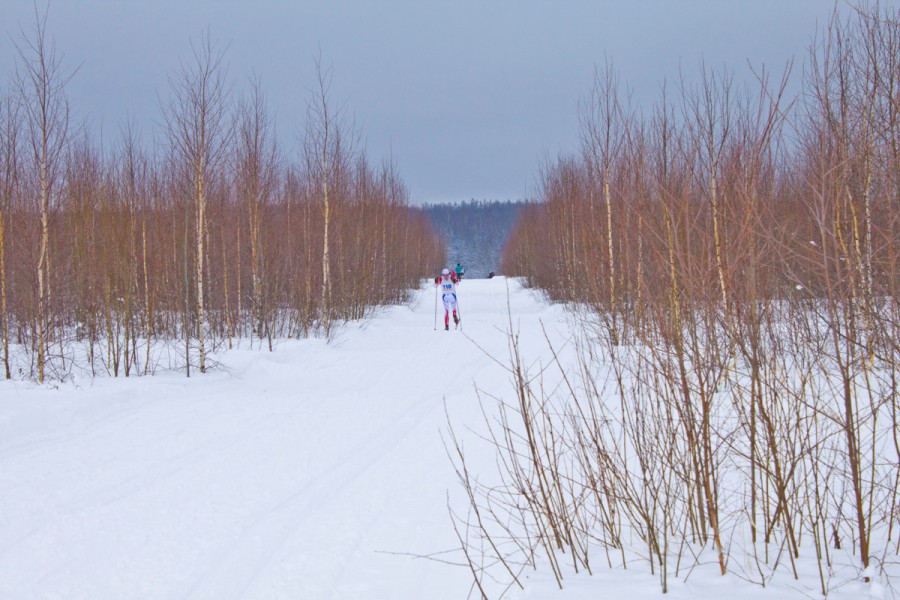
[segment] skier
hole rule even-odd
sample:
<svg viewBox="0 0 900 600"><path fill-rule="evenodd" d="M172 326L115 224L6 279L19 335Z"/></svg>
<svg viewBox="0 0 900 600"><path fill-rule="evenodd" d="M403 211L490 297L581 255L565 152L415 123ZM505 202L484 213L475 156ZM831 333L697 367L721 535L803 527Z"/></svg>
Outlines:
<svg viewBox="0 0 900 600"><path fill-rule="evenodd" d="M455 274L458 281L461 281L465 272L465 270L461 265L459 262L456 265L455 270Z"/></svg>
<svg viewBox="0 0 900 600"><path fill-rule="evenodd" d="M457 313L457 303L456 286L458 282L457 276L445 267L440 276L435 278L435 286L441 288L443 301L445 309L445 330L449 330L449 321L451 309L455 325L459 325L460 319Z"/></svg>

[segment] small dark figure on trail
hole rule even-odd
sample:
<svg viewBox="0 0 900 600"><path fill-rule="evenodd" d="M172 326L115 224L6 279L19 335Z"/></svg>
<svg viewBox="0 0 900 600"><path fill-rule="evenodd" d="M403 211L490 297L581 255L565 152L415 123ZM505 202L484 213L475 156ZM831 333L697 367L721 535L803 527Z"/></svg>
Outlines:
<svg viewBox="0 0 900 600"><path fill-rule="evenodd" d="M435 286L441 288L442 298L445 309L445 330L449 330L449 320L451 312L456 326L460 321L457 311L457 302L456 287L458 280L456 274L445 268L442 272L441 276L435 278Z"/></svg>
<svg viewBox="0 0 900 600"><path fill-rule="evenodd" d="M495 276L495 272L494 271L490 271L488 277L490 279L491 279Z"/></svg>
<svg viewBox="0 0 900 600"><path fill-rule="evenodd" d="M459 262L456 265L455 270L454 268L457 281L461 281L464 275L465 271L464 266L463 268Z"/></svg>

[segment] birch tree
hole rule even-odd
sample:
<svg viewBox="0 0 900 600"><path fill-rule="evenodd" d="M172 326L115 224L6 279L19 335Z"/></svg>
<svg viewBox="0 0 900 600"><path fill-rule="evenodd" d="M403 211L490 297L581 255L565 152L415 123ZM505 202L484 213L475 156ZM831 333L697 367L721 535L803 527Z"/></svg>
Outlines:
<svg viewBox="0 0 900 600"><path fill-rule="evenodd" d="M30 167L33 172L36 189L32 190L38 200L40 216L40 250L36 267L37 295L35 322L36 331L38 380L43 383L46 370L49 322L47 312L50 296L50 217L69 132L69 104L65 88L72 75L63 68L62 57L47 36L47 13L42 15L36 11L34 29L30 36L22 30L20 42L15 45L18 55L15 80L21 103L26 139L31 156Z"/></svg>
<svg viewBox="0 0 900 600"><path fill-rule="evenodd" d="M320 56L315 61L316 85L307 104L307 123L304 150L304 160L309 178L322 213L322 255L321 260L322 282L320 297L320 324L326 335L330 331L332 310L331 295L333 284L331 270L331 245L330 232L335 201L333 188L336 181L353 155L354 143L352 128L348 127L342 118L343 110L332 106L330 96L333 74L332 70L323 68Z"/></svg>
<svg viewBox="0 0 900 600"><path fill-rule="evenodd" d="M238 110L236 150L235 182L240 201L246 206L249 231L252 306L251 311L252 331L261 338L265 332L264 292L266 267L266 238L263 234L263 222L264 214L276 191L278 183L278 155L274 135L274 123L267 110L265 95L258 80L253 80L249 97L243 100ZM268 336L271 351L271 336Z"/></svg>
<svg viewBox="0 0 900 600"><path fill-rule="evenodd" d="M194 215L196 296L195 303L197 314L196 332L199 357L199 369L202 374L206 371L206 354L205 275L207 234L207 211L211 188L223 166L230 135L227 117L229 103L223 50L217 48L206 32L198 45L192 45L192 54L188 62L182 64L180 70L170 81L172 97L164 112L169 145L180 182L189 196Z"/></svg>

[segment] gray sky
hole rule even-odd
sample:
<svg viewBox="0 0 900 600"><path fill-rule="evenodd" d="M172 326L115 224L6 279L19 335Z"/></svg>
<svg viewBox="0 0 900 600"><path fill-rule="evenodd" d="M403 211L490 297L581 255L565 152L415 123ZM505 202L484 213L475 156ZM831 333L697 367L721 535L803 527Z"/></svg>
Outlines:
<svg viewBox="0 0 900 600"><path fill-rule="evenodd" d="M333 101L346 104L362 130L367 151L375 162L392 154L416 202L520 198L532 195L537 170L543 159L578 148L578 104L591 87L594 66L610 58L641 106L654 102L662 77L694 76L702 57L709 66L728 65L740 81L750 77L747 61L779 71L795 57L794 82L798 80L808 44L835 7L828 0L675 0L610 2L598 0L330 0L50 0L48 30L70 67L80 67L68 89L75 113L112 138L129 115L147 126L159 118L159 97L168 97L168 77L208 26L214 39L228 45L229 74L239 90L252 72L260 77L286 147L293 147L303 123L306 102L313 80L313 58L321 48L324 64L334 67ZM0 19L0 86L8 83L19 26L33 28L33 0L1 0Z"/></svg>

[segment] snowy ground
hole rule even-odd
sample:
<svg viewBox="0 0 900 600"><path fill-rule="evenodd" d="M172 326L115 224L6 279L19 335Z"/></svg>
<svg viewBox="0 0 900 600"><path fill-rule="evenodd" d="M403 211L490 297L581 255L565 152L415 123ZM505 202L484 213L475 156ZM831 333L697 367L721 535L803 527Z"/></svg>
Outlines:
<svg viewBox="0 0 900 600"><path fill-rule="evenodd" d="M174 373L145 378L79 380L56 387L14 382L0 382L0 598L434 598L466 598L471 583L466 569L412 557L451 550L457 545L447 514L447 492L457 495L455 478L439 434L446 425L444 399L455 424L481 419L473 385L498 393L508 391L506 372L474 344L504 360L508 353L504 330L509 329L505 279L464 281L459 292L464 332L434 330L434 292L421 291L409 307L391 308L364 325L350 325L331 345L317 339L281 343L276 352L235 350L216 356L224 368L190 380ZM511 309L535 354L544 346L539 319L565 334L564 315L512 283Z"/></svg>
<svg viewBox="0 0 900 600"><path fill-rule="evenodd" d="M465 507L440 435L446 428L444 403L457 431L470 436L467 457L473 470L493 471L493 456L479 448L468 427L478 428L483 416L474 389L509 397L512 388L502 364L508 357L509 312L529 364L550 362L544 331L558 348L570 334L570 323L561 307L551 307L513 281L499 279L463 281L460 292L464 331L434 331L434 294L430 287L418 293L410 306L390 308L365 324L348 326L330 345L316 339L281 343L276 351L234 350L217 355L221 368L190 380L177 373L132 379L86 378L56 386L0 381L0 599L252 598L437 600L466 598L472 587L467 569L422 557L460 561L447 510L448 497L458 510ZM599 569L593 577L567 578L561 593L547 570L527 576L527 590L511 592L512 599L661 598L658 580L640 563L628 571ZM697 570L687 582L672 581L670 598L763 598L770 600L816 596L811 587L786 583L763 589L731 576L718 578L714 568ZM867 597L874 591L847 587L836 598Z"/></svg>

